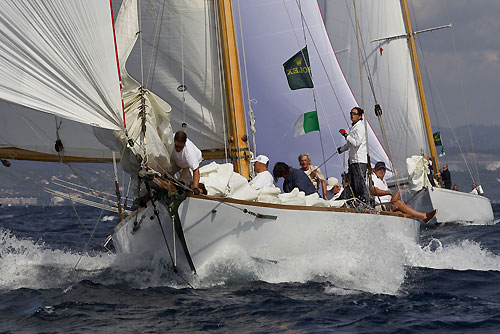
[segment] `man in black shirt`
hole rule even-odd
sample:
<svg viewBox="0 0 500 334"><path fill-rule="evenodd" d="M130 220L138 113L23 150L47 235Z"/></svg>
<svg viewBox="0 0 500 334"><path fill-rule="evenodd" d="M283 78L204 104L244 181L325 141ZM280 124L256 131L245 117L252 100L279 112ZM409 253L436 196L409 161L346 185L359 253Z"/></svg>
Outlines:
<svg viewBox="0 0 500 334"><path fill-rule="evenodd" d="M450 173L446 164L444 164L443 167L443 169L441 173L441 176L444 188L449 189L451 189L451 183L452 185Z"/></svg>

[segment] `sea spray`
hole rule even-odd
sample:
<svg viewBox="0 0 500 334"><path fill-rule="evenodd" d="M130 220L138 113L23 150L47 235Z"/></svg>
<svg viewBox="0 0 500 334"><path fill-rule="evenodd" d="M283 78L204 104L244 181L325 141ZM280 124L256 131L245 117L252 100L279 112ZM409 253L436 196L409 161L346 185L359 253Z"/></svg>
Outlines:
<svg viewBox="0 0 500 334"><path fill-rule="evenodd" d="M422 247L412 247L408 249L408 265L416 267L420 267L436 269L475 270L487 271L489 270L500 271L500 256L494 254L484 247L479 242L468 240L461 240L445 245L437 239L431 239L428 244Z"/></svg>
<svg viewBox="0 0 500 334"><path fill-rule="evenodd" d="M19 239L12 234L9 229L0 228L0 289L10 290L14 289L23 288L42 289L64 287L73 282L77 282L83 279L91 279L102 270L110 266L115 255L105 253L101 253L91 256L87 254L83 255L65 250L54 250L49 248L42 242L35 242L30 239ZM77 269L75 271L75 265L80 257L82 258Z"/></svg>

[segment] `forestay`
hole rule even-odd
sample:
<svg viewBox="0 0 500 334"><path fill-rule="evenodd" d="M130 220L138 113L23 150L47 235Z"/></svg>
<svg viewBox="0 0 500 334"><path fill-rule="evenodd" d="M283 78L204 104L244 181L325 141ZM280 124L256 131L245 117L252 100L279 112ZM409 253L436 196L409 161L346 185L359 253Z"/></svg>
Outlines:
<svg viewBox="0 0 500 334"><path fill-rule="evenodd" d="M426 140L407 39L405 37L391 40L371 41L378 39L406 34L400 2L396 0L386 0L382 1L362 0L356 1L363 71L363 80L360 79L359 61L355 25L355 13L352 1L336 0L320 0L319 2L326 28L330 36L337 54L340 64L353 91L360 104L364 104L368 119L375 125L375 131L380 138L381 132L373 110L375 102L368 82L367 69L373 79L376 97L383 110L383 120L392 160L400 178L407 178L406 158L415 155L428 154L428 146Z"/></svg>
<svg viewBox="0 0 500 334"><path fill-rule="evenodd" d="M313 0L302 1L288 0L283 1L255 0L251 1L234 1L236 10L239 2L246 53L247 69L250 86L250 97L258 102L253 107L256 115L257 145L261 154L269 154L274 162L281 160L293 165L297 163L298 153L310 152L314 164L319 164L322 159L321 147L317 131L302 136L294 137L293 124L299 115L315 109L312 89L290 90L283 69L283 63L304 47L304 33L306 38L316 94L318 114L325 150L325 159L334 154L337 147L345 144L344 138L337 132L339 128L350 128L349 112L357 103L339 66L325 28L317 2ZM371 161L389 161L379 141L374 135L372 130L368 126ZM343 169L337 157L328 161L328 173L339 177ZM304 26L301 19L301 10L304 18ZM270 148L269 143L273 145L274 149Z"/></svg>

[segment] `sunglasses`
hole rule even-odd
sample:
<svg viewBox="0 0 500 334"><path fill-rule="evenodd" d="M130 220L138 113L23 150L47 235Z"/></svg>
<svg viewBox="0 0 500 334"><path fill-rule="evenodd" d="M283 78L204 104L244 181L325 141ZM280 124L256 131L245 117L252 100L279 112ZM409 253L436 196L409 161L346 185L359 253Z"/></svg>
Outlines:
<svg viewBox="0 0 500 334"><path fill-rule="evenodd" d="M360 114L356 112L352 112L351 110L350 114L353 115L359 116Z"/></svg>

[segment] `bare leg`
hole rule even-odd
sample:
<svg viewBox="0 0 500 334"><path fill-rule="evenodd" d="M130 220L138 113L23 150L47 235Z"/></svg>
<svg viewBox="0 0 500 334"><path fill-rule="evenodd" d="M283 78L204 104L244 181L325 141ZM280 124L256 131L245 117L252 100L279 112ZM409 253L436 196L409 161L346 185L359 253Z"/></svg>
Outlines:
<svg viewBox="0 0 500 334"><path fill-rule="evenodd" d="M404 213L408 214L414 217L422 220L426 219L426 214L421 212L417 211L410 206L406 204L400 200L396 200L398 201L393 202L391 207L392 211L400 211Z"/></svg>

